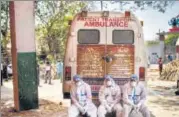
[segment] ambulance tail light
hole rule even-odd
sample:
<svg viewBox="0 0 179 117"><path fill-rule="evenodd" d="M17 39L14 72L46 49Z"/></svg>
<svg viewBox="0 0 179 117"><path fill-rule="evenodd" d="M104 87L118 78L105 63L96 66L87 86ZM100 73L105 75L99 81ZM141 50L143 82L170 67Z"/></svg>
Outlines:
<svg viewBox="0 0 179 117"><path fill-rule="evenodd" d="M71 80L71 67L70 66L66 66L65 69L65 80Z"/></svg>
<svg viewBox="0 0 179 117"><path fill-rule="evenodd" d="M131 15L130 11L125 11L125 17L130 17Z"/></svg>
<svg viewBox="0 0 179 117"><path fill-rule="evenodd" d="M82 11L81 13L81 17L87 17L88 12L86 11Z"/></svg>
<svg viewBox="0 0 179 117"><path fill-rule="evenodd" d="M139 70L139 80L145 80L145 67L140 67Z"/></svg>

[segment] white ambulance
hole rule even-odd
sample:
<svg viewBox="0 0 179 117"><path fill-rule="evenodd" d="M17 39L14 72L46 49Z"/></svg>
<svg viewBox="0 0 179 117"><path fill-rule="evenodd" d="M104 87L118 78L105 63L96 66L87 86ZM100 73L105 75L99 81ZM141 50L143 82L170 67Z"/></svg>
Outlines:
<svg viewBox="0 0 179 117"><path fill-rule="evenodd" d="M124 12L125 13L117 12L102 11L100 12L92 12L82 11L75 16L71 22L71 28L70 26L69 36L67 40L64 63L64 71L63 88L64 98L70 98L70 87L72 80L73 75L77 74L81 75L84 81L91 85L92 90L93 98L97 98L100 86L103 84L104 79L104 75L108 74L112 75L114 79L117 84L122 85L128 81L130 76L134 73L138 75L141 81L147 81L146 76L147 61L147 57L145 52L145 48L143 34L143 28L142 30L143 22L139 21L135 15L128 11Z"/></svg>

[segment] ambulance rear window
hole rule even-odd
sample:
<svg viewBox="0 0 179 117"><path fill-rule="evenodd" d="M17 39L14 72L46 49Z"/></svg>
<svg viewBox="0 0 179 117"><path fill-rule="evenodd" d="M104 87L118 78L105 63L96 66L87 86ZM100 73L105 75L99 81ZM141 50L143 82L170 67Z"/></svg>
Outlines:
<svg viewBox="0 0 179 117"><path fill-rule="evenodd" d="M78 43L83 44L98 44L100 40L100 34L99 30L93 29L80 29L78 32Z"/></svg>
<svg viewBox="0 0 179 117"><path fill-rule="evenodd" d="M133 44L134 42L134 31L132 30L113 30L113 36L112 34L113 38L112 40L114 44Z"/></svg>

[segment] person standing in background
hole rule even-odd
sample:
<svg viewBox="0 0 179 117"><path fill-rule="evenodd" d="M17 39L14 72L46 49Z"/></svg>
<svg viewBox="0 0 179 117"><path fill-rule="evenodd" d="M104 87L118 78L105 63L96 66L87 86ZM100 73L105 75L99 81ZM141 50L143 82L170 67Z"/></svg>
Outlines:
<svg viewBox="0 0 179 117"><path fill-rule="evenodd" d="M158 61L159 69L160 77L163 69L163 62L161 56Z"/></svg>
<svg viewBox="0 0 179 117"><path fill-rule="evenodd" d="M56 67L57 69L57 75L58 77L61 81L62 84L63 72L63 63L59 60L57 63Z"/></svg>
<svg viewBox="0 0 179 117"><path fill-rule="evenodd" d="M37 64L37 83L40 88L40 67L38 63Z"/></svg>
<svg viewBox="0 0 179 117"><path fill-rule="evenodd" d="M1 86L3 86L3 64L1 62Z"/></svg>
<svg viewBox="0 0 179 117"><path fill-rule="evenodd" d="M169 63L170 62L173 60L172 54L171 56L171 52L168 56Z"/></svg>
<svg viewBox="0 0 179 117"><path fill-rule="evenodd" d="M5 81L8 81L8 76L7 69L7 65L4 61L3 68L3 79L5 79Z"/></svg>
<svg viewBox="0 0 179 117"><path fill-rule="evenodd" d="M45 68L45 73L46 71L45 76L45 82L46 84L48 79L49 80L49 84L51 84L51 72L52 66L51 68L50 62L47 62Z"/></svg>

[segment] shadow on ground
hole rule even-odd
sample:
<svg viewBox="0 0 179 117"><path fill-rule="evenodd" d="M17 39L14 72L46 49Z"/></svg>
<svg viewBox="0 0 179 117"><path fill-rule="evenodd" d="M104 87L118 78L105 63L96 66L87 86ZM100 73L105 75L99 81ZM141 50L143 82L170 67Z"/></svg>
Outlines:
<svg viewBox="0 0 179 117"><path fill-rule="evenodd" d="M153 112L150 112L150 117L157 117L151 113Z"/></svg>
<svg viewBox="0 0 179 117"><path fill-rule="evenodd" d="M67 113L66 111L67 109L61 105L59 104L54 103L46 100L42 100L42 98L39 103L39 109L29 110L27 111L15 112L13 107L10 105L5 105L5 101L2 101L1 104L2 106L1 107L2 117L18 117L16 116L21 117L66 117L66 113Z"/></svg>
<svg viewBox="0 0 179 117"><path fill-rule="evenodd" d="M164 99L158 99L150 101L152 103L154 103L158 105L159 106L160 106L165 110L172 110L170 111L175 110L179 110L179 100L178 102L179 98L179 97L172 97L174 98L170 97L172 99L168 99L162 98Z"/></svg>

